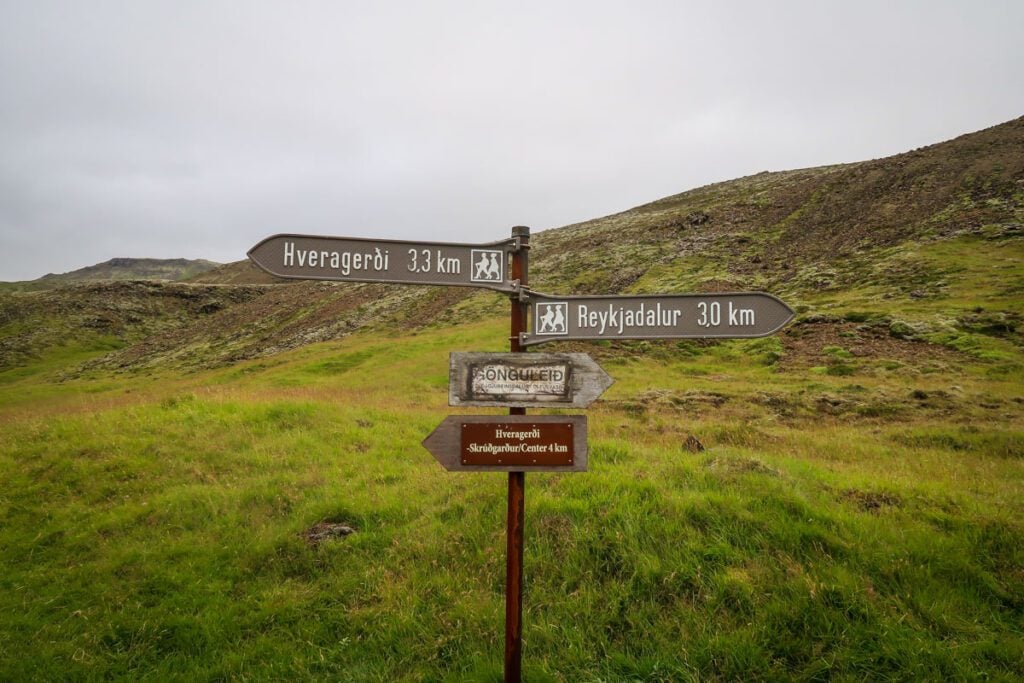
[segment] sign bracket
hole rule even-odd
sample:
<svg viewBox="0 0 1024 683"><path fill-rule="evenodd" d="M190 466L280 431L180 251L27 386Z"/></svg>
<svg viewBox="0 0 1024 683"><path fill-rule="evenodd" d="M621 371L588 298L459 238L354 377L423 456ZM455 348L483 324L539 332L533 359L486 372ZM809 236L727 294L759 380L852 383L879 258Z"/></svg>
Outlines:
<svg viewBox="0 0 1024 683"><path fill-rule="evenodd" d="M530 300L530 291L527 287L520 285L519 280L515 280L515 288L516 286L515 294L520 304L527 305Z"/></svg>

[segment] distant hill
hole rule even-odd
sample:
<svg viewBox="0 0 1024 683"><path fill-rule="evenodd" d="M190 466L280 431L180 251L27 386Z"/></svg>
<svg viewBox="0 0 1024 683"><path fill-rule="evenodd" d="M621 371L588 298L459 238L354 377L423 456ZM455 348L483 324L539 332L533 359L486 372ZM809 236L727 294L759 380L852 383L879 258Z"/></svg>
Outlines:
<svg viewBox="0 0 1024 683"><path fill-rule="evenodd" d="M111 280L159 280L176 281L190 278L218 267L220 264L209 260L132 258L111 258L105 262L60 274L47 274L35 280L22 282L0 283L8 291L29 291L49 289L71 283Z"/></svg>

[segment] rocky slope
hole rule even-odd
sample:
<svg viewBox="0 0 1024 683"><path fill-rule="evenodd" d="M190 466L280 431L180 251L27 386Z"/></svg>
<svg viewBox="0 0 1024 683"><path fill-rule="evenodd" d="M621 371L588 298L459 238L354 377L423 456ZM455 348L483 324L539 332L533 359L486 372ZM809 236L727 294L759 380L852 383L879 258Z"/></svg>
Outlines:
<svg viewBox="0 0 1024 683"><path fill-rule="evenodd" d="M187 279L191 282L201 284L281 284L294 283L295 281L278 278L270 275L253 264L248 259L219 266Z"/></svg>

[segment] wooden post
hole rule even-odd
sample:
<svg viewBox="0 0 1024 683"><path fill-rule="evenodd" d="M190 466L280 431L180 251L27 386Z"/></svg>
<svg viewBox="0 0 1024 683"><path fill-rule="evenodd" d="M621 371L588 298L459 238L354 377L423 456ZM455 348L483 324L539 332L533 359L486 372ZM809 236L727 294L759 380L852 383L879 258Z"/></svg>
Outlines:
<svg viewBox="0 0 1024 683"><path fill-rule="evenodd" d="M522 607L523 577L525 472L509 472L508 479L506 609L504 676L505 683L521 683L522 636ZM514 226L511 235L518 239L518 248L512 255L511 278L519 281L520 289L528 285L528 255L530 228L525 226ZM511 326L510 348L511 352L525 352L520 343L520 333L526 331L527 306L518 295L512 295L510 312ZM509 408L509 415L526 415L526 408Z"/></svg>

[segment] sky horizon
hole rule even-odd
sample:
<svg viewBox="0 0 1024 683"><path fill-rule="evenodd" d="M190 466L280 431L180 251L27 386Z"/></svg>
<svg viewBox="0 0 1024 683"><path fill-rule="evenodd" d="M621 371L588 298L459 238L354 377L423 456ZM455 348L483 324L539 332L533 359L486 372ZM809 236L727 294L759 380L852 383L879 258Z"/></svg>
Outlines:
<svg viewBox="0 0 1024 683"><path fill-rule="evenodd" d="M528 224L536 232L596 218L705 185L765 171L780 171L886 157L996 125L1024 115L1024 47L1014 34L1024 22L1024 4L1008 2L782 3L639 2L626 9L614 3L525 3L514 8L462 2L347 7L339 4L124 3L0 2L0 281L25 280L78 269L117 257L240 260L263 236L283 232L476 243L505 238L511 225Z"/></svg>

